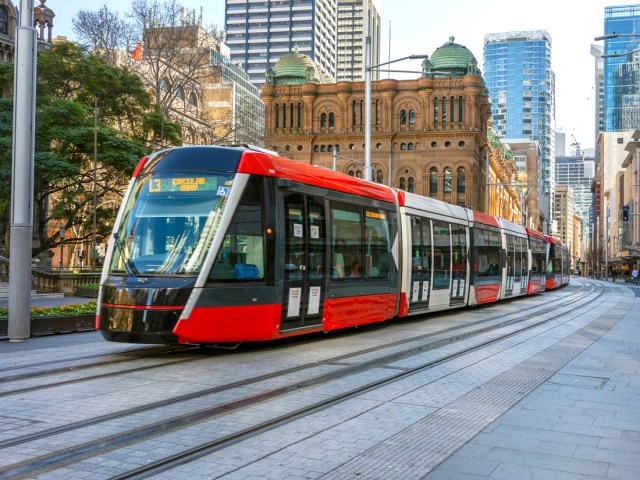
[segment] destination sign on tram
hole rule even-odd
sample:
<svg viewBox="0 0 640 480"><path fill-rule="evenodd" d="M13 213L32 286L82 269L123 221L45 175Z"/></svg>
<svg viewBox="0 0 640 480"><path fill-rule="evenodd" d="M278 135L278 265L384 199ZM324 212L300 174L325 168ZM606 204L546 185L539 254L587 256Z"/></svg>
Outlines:
<svg viewBox="0 0 640 480"><path fill-rule="evenodd" d="M215 190L217 186L216 178L206 177L197 177L195 176L191 177L151 178L148 183L150 193L171 192L185 192L208 191Z"/></svg>

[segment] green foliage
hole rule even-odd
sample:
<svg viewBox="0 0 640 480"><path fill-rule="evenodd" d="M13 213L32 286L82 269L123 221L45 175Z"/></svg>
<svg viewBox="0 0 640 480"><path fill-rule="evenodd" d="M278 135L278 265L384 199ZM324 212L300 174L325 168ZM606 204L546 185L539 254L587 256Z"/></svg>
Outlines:
<svg viewBox="0 0 640 480"><path fill-rule="evenodd" d="M60 241L57 231L49 233L48 226L63 223L66 228L65 244L81 243L92 237L94 172L94 163L97 171L96 194L98 199L96 213L98 243L109 234L121 199L132 172L141 157L147 154L163 132L165 141L180 144L178 127L174 124L159 121L157 109L141 81L134 73L123 67L110 67L99 57L72 43L63 42L51 45L47 50L38 53L34 174L34 204L35 216L34 231L39 239L32 255L57 247ZM11 98L0 97L0 214L7 218L11 184L12 124L13 107ZM12 65L0 63L0 93L11 91L13 74ZM97 157L94 162L94 135L97 135ZM98 114L97 129L95 123L96 105Z"/></svg>
<svg viewBox="0 0 640 480"><path fill-rule="evenodd" d="M49 306L40 307L32 306L30 312L32 318L41 317L66 316L70 316L82 314L96 314L96 302L94 301L82 304L71 304L60 306L47 307ZM0 318L8 318L8 307L0 307Z"/></svg>

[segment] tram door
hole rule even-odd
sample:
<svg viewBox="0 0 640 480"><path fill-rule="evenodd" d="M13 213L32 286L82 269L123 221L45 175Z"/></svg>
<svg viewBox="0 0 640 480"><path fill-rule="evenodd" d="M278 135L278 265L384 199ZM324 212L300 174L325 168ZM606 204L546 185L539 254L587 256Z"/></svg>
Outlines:
<svg viewBox="0 0 640 480"><path fill-rule="evenodd" d="M284 192L284 215L285 223L283 285L283 307L280 331L321 325L326 271L326 240L324 203L322 198L293 192Z"/></svg>
<svg viewBox="0 0 640 480"><path fill-rule="evenodd" d="M429 219L415 216L411 216L411 234L412 238L411 259L411 282L409 286L409 305L410 311L428 308L431 287L432 275L432 253L431 230L431 224Z"/></svg>
<svg viewBox="0 0 640 480"><path fill-rule="evenodd" d="M466 290L467 266L467 252L466 227L462 225L451 224L452 248L452 280L450 305L459 304L464 302Z"/></svg>

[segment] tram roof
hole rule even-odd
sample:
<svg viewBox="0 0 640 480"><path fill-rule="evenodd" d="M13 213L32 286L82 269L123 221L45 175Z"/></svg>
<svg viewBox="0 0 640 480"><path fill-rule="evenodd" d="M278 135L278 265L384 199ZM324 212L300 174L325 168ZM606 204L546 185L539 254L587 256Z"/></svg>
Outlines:
<svg viewBox="0 0 640 480"><path fill-rule="evenodd" d="M318 166L311 165L297 161L261 152L245 150L242 154L237 170L240 173L245 173L276 177L298 182L318 187L391 203L395 203L395 197L392 189L386 186L367 181Z"/></svg>

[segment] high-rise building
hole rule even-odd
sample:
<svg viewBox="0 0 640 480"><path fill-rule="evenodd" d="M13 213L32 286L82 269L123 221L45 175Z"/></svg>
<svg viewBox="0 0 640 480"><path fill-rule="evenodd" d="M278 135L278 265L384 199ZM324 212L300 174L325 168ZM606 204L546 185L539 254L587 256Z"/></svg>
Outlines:
<svg viewBox="0 0 640 480"><path fill-rule="evenodd" d="M604 52L603 46L591 44L591 54L594 58L594 81L595 89L594 93L595 117L595 126L594 126L596 145L597 147L597 138L600 132L604 131L604 60L602 56ZM596 149L596 159L599 158L598 151Z"/></svg>
<svg viewBox="0 0 640 480"><path fill-rule="evenodd" d="M336 79L337 39L337 0L226 0L225 17L226 42L231 51L231 60L247 71L251 82L258 87L265 83L265 72L270 68L283 56L295 50L308 56L319 65L322 70L332 78Z"/></svg>
<svg viewBox="0 0 640 480"><path fill-rule="evenodd" d="M492 105L493 126L501 139L523 138L537 141L541 149L540 166L541 170L539 194L539 204L547 229L551 218L551 203L555 182L555 78L551 66L551 56L552 44L550 35L545 31L513 31L511 32L487 34L484 39L484 63L485 79Z"/></svg>
<svg viewBox="0 0 640 480"><path fill-rule="evenodd" d="M640 52L636 51L640 48L640 5L625 5L619 6L605 7L604 30L605 35L616 33L619 37L605 40L604 47L604 55L623 55L604 58L604 131L608 132L634 130L640 125Z"/></svg>
<svg viewBox="0 0 640 480"><path fill-rule="evenodd" d="M365 65L365 54L366 36L370 35L371 45L371 65L378 65L380 61L380 41L381 37L380 0L338 0L338 33L337 56L337 81L364 81ZM378 70L372 70L372 79L376 81L379 77Z"/></svg>

